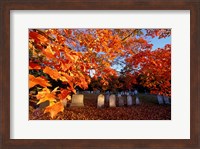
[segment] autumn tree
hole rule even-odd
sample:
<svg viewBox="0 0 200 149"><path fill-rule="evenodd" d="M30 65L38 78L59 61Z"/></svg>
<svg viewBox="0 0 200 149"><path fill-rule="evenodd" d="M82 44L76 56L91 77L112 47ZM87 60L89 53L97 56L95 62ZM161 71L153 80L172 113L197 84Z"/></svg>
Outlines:
<svg viewBox="0 0 200 149"><path fill-rule="evenodd" d="M126 57L126 64L128 71L125 72L127 72L127 76L132 76L132 82L138 83L143 86L148 88L153 94L158 94L162 95L171 96L171 46L172 45L168 44L163 48L159 48L154 50L153 51L151 45L141 38L137 39L136 40L136 41L141 40L140 43L140 49L135 52L131 48L127 53L129 56ZM146 32L146 36L150 36L153 38L157 36L160 40L160 38L165 38L171 36L171 30L169 29L147 29ZM139 78L140 81L134 82Z"/></svg>
<svg viewBox="0 0 200 149"><path fill-rule="evenodd" d="M38 100L37 105L48 100L51 104L46 108L44 112L50 112L52 119L59 112L63 110L62 100L66 99L70 93L76 93L75 89L77 86L83 89L86 89L91 80L89 73L91 69L95 70L95 78L100 76L102 85L105 86L108 84L108 76L112 76L116 75L116 71L111 68L112 60L120 54L122 46L120 41L121 39L110 30L94 29L81 30L71 29L29 29L29 67L30 71L29 80L29 89L37 85L42 86L42 90L38 92L36 96ZM53 85L49 82L49 78L50 78L56 81L60 81L68 86L66 88L62 88L61 85L52 89L49 88ZM39 72L43 74L38 76Z"/></svg>
<svg viewBox="0 0 200 149"><path fill-rule="evenodd" d="M133 84L137 84L136 77L141 77L142 81L142 85L151 89L152 93L166 94L170 95L170 85L171 87L170 72L171 65L170 61L171 51L171 46L167 45L164 49L159 49L152 52L152 46L145 37L148 36L153 37L165 38L171 35L171 29L146 29L145 32L141 29L29 29L29 86L30 90L36 87L40 88L36 94L37 104L47 101L51 104L45 108L44 113L49 112L53 119L59 112L64 110L62 100L69 99L69 95L76 93L76 88L87 89L92 80L95 89L95 81L102 90L107 90L119 88L130 89ZM112 67L115 65L120 65L124 71L123 86L117 71ZM89 73L93 71L93 76Z"/></svg>

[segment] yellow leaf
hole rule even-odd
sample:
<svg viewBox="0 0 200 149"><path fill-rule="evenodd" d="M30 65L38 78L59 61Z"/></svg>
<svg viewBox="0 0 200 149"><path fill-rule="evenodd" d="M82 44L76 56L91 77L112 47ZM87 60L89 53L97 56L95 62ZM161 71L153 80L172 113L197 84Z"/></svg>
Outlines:
<svg viewBox="0 0 200 149"><path fill-rule="evenodd" d="M64 107L62 103L63 102L58 102L54 104L47 107L46 108L44 112L45 113L49 112L52 119L60 112L63 112L64 111Z"/></svg>
<svg viewBox="0 0 200 149"><path fill-rule="evenodd" d="M47 88L43 88L43 90L39 92L38 93L36 96L36 98L40 101L36 104L39 104L48 100L48 101L52 102L50 101L56 101L55 96L55 92L49 92L51 91Z"/></svg>
<svg viewBox="0 0 200 149"><path fill-rule="evenodd" d="M40 101L36 104L39 104L48 100L48 101L52 102L50 101L56 101L55 96L55 95L51 93L49 94L44 94L46 95L38 100Z"/></svg>
<svg viewBox="0 0 200 149"><path fill-rule="evenodd" d="M58 91L59 86L53 89L55 90L51 91L54 93Z"/></svg>

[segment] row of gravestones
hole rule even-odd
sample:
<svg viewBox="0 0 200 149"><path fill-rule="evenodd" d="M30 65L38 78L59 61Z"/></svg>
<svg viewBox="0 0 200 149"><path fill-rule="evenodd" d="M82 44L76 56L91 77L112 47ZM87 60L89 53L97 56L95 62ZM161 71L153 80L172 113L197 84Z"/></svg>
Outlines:
<svg viewBox="0 0 200 149"><path fill-rule="evenodd" d="M108 102L109 103L109 107L116 107L117 100L115 95L114 94L110 95L107 94L106 96L106 100L105 97L103 94L101 94L98 96L97 103L97 107L100 108L105 106L105 102ZM124 96L118 95L118 106L124 106L125 104L125 99L127 103L127 106L132 106L133 104L133 100L131 95L126 96L128 97ZM140 103L139 99L140 98L136 97L136 105L139 105Z"/></svg>
<svg viewBox="0 0 200 149"><path fill-rule="evenodd" d="M97 102L97 107L104 107L106 101L107 102L109 103L109 107L116 107L117 99L116 101L116 97L113 93L112 95L107 94L106 97L102 94L101 93L98 97ZM83 107L84 105L83 98L84 100L84 95L82 94L73 94L71 102L70 107ZM133 99L131 95L125 96L121 96L119 93L118 95L118 106L124 106L125 104L125 99L128 107L133 105ZM165 96L157 95L157 99L159 104L170 104L169 99L169 98ZM39 108L43 108L49 105L49 101L46 101L39 105ZM136 105L139 105L140 103L140 101L137 95L136 98ZM62 102L65 107L67 104L67 100L63 100Z"/></svg>
<svg viewBox="0 0 200 149"><path fill-rule="evenodd" d="M100 108L98 107L103 107L105 106L105 102L108 102L109 103L109 107L116 107L117 99L116 101L116 96L114 94L110 95L106 95L106 100L105 97L103 94L101 94L98 96L97 103L97 107ZM84 105L83 98L84 100L84 95L82 94L74 94L73 96L72 94L72 98L71 102L70 107L83 107ZM133 105L133 100L131 95L128 95L126 99L126 96L124 96L118 95L118 106L124 106L125 104L125 100L127 100L127 106L129 106ZM49 101L47 101L40 104L39 108L43 108L49 105ZM140 103L139 99L140 98L136 97L136 104L139 105ZM63 100L62 102L65 107L67 104L67 100Z"/></svg>
<svg viewBox="0 0 200 149"><path fill-rule="evenodd" d="M124 91L118 92L118 95L134 95L138 94L138 91L136 90L132 91ZM77 89L76 93L79 94L83 93L92 94L100 94L100 91L99 90L95 91L78 91ZM106 94L110 94L113 92L107 91Z"/></svg>
<svg viewBox="0 0 200 149"><path fill-rule="evenodd" d="M158 102L160 105L165 104L171 104L169 100L169 97L160 95L157 95L157 98Z"/></svg>

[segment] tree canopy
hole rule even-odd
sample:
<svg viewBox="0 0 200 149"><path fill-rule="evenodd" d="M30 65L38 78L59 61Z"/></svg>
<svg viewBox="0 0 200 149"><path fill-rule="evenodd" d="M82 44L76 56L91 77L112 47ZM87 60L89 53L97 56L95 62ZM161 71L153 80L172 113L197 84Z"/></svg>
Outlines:
<svg viewBox="0 0 200 149"><path fill-rule="evenodd" d="M36 97L38 101L37 105L48 100L50 104L45 110L44 112L50 112L52 118L59 112L65 110L62 104L62 100L69 99L69 95L76 93L76 89L79 88L85 90L89 87L103 91L110 90L125 90L132 89L134 85L140 85L149 89L151 93L169 96L171 95L171 44L168 44L163 47L156 49L152 49L153 45L149 41L147 37L153 38L158 37L159 39L171 36L171 29L29 29L29 88L30 90L36 87L39 87ZM117 65L121 68L120 72L113 68Z"/></svg>

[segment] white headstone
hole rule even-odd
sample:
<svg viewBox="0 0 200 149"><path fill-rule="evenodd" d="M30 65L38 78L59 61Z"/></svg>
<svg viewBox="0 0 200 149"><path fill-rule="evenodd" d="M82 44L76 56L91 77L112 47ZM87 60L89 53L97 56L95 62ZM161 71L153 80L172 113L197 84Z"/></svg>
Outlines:
<svg viewBox="0 0 200 149"><path fill-rule="evenodd" d="M169 97L165 96L163 96L163 97L165 104L170 104Z"/></svg>
<svg viewBox="0 0 200 149"><path fill-rule="evenodd" d="M104 102L105 98L103 94L101 94L98 96L97 103L97 107L100 108L104 106Z"/></svg>
<svg viewBox="0 0 200 149"><path fill-rule="evenodd" d="M116 107L116 96L112 94L111 96L110 94L109 101L109 106L112 107Z"/></svg>
<svg viewBox="0 0 200 149"><path fill-rule="evenodd" d="M159 95L157 95L157 99L159 104L164 104L163 100L163 96Z"/></svg>
<svg viewBox="0 0 200 149"><path fill-rule="evenodd" d="M137 95L138 93L138 91L136 90L134 90L134 94Z"/></svg>
<svg viewBox="0 0 200 149"><path fill-rule="evenodd" d="M127 98L127 106L132 106L133 104L132 96L130 95L128 95Z"/></svg>
<svg viewBox="0 0 200 149"><path fill-rule="evenodd" d="M70 106L72 107L75 106L81 107L84 106L83 100L84 96L81 94L74 94L72 97L72 102Z"/></svg>
<svg viewBox="0 0 200 149"><path fill-rule="evenodd" d="M138 97L136 97L136 105L139 105L140 103L140 101Z"/></svg>

